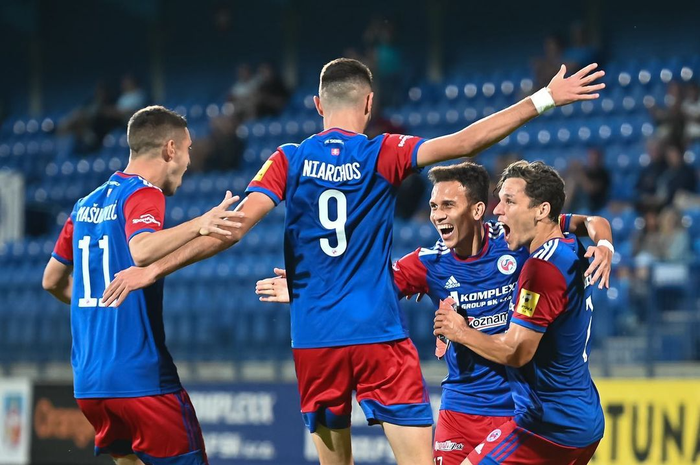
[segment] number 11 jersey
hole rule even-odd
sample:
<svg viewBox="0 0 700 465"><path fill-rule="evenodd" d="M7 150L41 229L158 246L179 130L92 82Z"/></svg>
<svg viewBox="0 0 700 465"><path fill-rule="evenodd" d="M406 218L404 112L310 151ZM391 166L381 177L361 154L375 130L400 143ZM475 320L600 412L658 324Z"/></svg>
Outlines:
<svg viewBox="0 0 700 465"><path fill-rule="evenodd" d="M115 273L135 265L128 245L130 239L140 233L162 230L165 202L163 192L140 177L117 172L105 183L77 202L59 237L52 256L66 265L74 265L71 304L72 362L74 374L74 393L76 398L111 398L136 397L165 394L179 391L181 387L176 368L165 344L162 311L163 279L142 290L132 292L119 307L105 307L101 301L101 296Z"/></svg>
<svg viewBox="0 0 700 465"><path fill-rule="evenodd" d="M417 152L424 139L411 136L387 134L369 140L365 135L334 128L312 136L300 143L283 145L269 158L248 187L247 192L261 192L277 203L286 200L285 241L285 262L290 293L292 348L316 348L384 342L406 338L408 334L399 304L391 266L392 234L397 187L404 179L417 169Z"/></svg>

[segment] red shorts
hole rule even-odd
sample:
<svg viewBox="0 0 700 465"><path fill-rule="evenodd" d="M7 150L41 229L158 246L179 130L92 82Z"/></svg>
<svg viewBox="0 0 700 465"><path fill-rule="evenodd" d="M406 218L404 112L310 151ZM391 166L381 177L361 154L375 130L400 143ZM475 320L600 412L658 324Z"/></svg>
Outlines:
<svg viewBox="0 0 700 465"><path fill-rule="evenodd" d="M409 338L397 341L327 348L294 349L293 352L301 401L301 412L307 426L312 433L319 423L331 429L349 428L352 402L352 391L356 390L356 397L370 425L383 422L399 425L420 426L432 425L433 419L426 385L421 373L417 351Z"/></svg>
<svg viewBox="0 0 700 465"><path fill-rule="evenodd" d="M467 456L472 465L486 465L499 464L520 465L584 465L589 463L598 445L599 441L583 448L570 447L557 444L518 426L515 421L511 420L497 429L493 430L480 445Z"/></svg>
<svg viewBox="0 0 700 465"><path fill-rule="evenodd" d="M96 430L95 445L95 455L106 453L116 457L135 454L146 463L151 463L155 459L161 459L156 463L163 464L168 463L167 459L172 458L173 464L184 465L208 465L201 430L193 406L185 389L169 394L130 398L113 398L77 399L78 406Z"/></svg>
<svg viewBox="0 0 700 465"><path fill-rule="evenodd" d="M512 417L500 417L484 416L461 413L448 410L440 410L435 432L434 457L436 465L460 465L471 451L482 442L490 432L512 419Z"/></svg>

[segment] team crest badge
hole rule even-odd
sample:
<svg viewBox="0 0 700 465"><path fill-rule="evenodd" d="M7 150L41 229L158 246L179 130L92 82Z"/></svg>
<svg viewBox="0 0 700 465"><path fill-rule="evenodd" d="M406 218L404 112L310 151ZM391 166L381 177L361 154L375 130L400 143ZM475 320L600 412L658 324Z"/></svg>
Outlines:
<svg viewBox="0 0 700 465"><path fill-rule="evenodd" d="M504 255L499 258L497 264L498 270L505 275L512 275L516 271L517 267L517 263L515 259L510 255Z"/></svg>
<svg viewBox="0 0 700 465"><path fill-rule="evenodd" d="M336 156L340 155L340 148L331 148L331 155Z"/></svg>
<svg viewBox="0 0 700 465"><path fill-rule="evenodd" d="M493 442L497 440L501 435L501 431L500 429L496 429L489 434L487 438L487 442Z"/></svg>

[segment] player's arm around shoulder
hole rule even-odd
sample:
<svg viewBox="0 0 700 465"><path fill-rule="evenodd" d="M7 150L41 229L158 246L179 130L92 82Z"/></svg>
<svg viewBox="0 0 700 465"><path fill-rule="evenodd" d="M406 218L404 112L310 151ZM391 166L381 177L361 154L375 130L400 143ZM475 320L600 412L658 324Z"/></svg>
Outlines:
<svg viewBox="0 0 700 465"><path fill-rule="evenodd" d="M458 132L426 141L419 149L417 155L417 165L421 167L464 156L473 156L496 143L533 118L553 107L566 105L573 102L598 98L598 91L605 87L604 83L593 84L604 75L604 71L593 71L598 67L594 62L568 77L565 77L566 68L563 64L559 72L552 79L547 87L511 106L476 122Z"/></svg>
<svg viewBox="0 0 700 465"><path fill-rule="evenodd" d="M520 367L532 360L541 340L543 333L518 325L511 324L507 332L493 335L485 334L468 326L466 319L453 310L451 303L449 299L441 302L435 315L434 326L434 332L436 336L442 335L454 343L461 344L469 348L481 356L493 362L512 367Z"/></svg>
<svg viewBox="0 0 700 465"><path fill-rule="evenodd" d="M65 264L53 257L51 257L48 262L44 271L42 279L42 287L57 299L67 304L71 304L72 286L72 272L73 266Z"/></svg>
<svg viewBox="0 0 700 465"><path fill-rule="evenodd" d="M560 224L563 230L568 229L568 231L578 236L588 236L596 245L587 247L585 258L594 258L584 276L592 276L591 283L594 284L600 280L598 288L609 288L610 277L614 252L613 239L611 226L609 222L606 218L599 216L574 215L563 215ZM568 222L568 228L563 227ZM567 222L566 216L570 217Z"/></svg>

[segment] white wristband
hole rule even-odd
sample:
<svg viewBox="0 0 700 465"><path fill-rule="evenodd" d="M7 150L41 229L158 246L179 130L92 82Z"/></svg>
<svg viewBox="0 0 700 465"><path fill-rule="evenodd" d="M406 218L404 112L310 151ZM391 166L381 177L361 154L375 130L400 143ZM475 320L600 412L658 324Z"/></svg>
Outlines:
<svg viewBox="0 0 700 465"><path fill-rule="evenodd" d="M615 251L613 244L610 241L603 239L602 239L597 242L597 246L602 246L608 248L614 255Z"/></svg>
<svg viewBox="0 0 700 465"><path fill-rule="evenodd" d="M541 114L546 111L555 107L556 105L554 100L548 88L544 87L536 92L530 97L538 113Z"/></svg>

